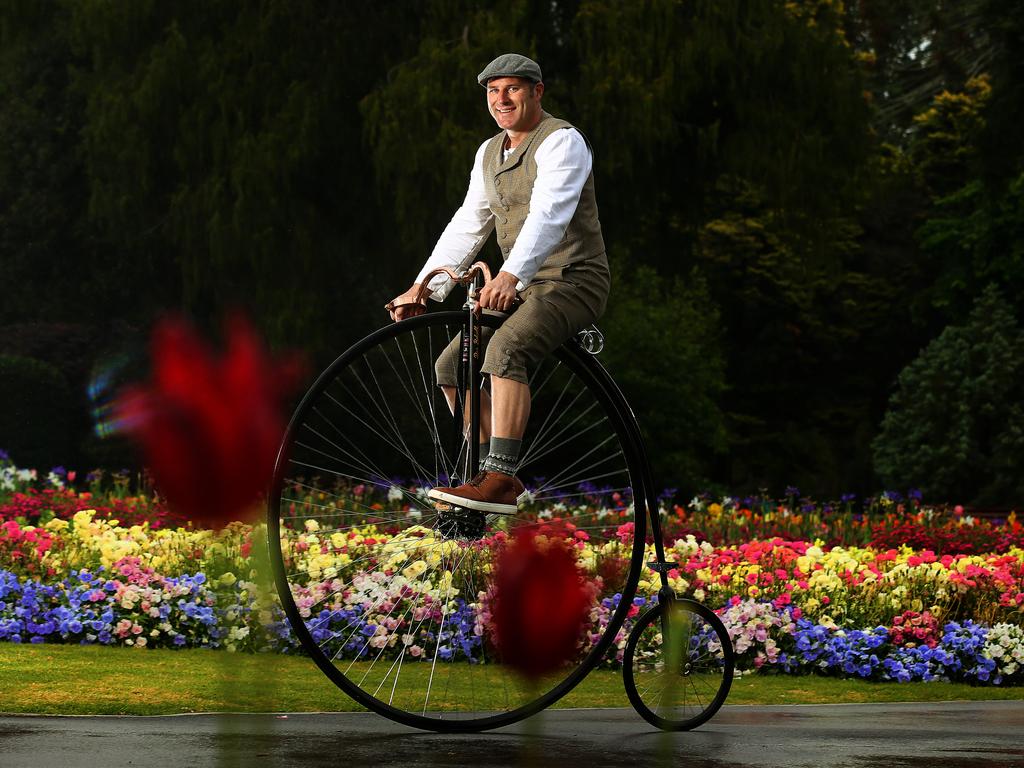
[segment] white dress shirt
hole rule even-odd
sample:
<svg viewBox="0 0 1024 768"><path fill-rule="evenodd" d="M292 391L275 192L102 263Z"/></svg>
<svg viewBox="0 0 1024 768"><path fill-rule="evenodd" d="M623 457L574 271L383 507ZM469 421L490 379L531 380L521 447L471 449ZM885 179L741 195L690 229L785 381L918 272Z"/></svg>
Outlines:
<svg viewBox="0 0 1024 768"><path fill-rule="evenodd" d="M538 147L534 155L537 167L537 175L532 192L529 212L519 235L501 270L518 278L517 290L523 290L532 280L546 259L561 240L577 208L583 187L592 170L592 156L584 137L574 128L553 131ZM483 159L488 140L477 150L466 197L439 238L431 255L415 280L420 284L429 272L440 267L454 267L473 260L494 228L494 216L490 209L484 185ZM445 298L454 283L446 277L438 277L431 281L432 297L439 301ZM506 149L504 160L512 152Z"/></svg>

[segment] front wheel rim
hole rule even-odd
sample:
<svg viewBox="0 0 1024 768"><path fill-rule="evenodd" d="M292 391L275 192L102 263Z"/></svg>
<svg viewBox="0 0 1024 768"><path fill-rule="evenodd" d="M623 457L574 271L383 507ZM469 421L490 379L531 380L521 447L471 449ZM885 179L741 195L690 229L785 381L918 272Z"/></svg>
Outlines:
<svg viewBox="0 0 1024 768"><path fill-rule="evenodd" d="M372 661L357 634L367 630L365 602L356 615L335 597L372 585L327 570L338 565L322 559L316 572L297 564L297 541L317 545L349 543L329 538L355 526L355 512L370 519L367 509L345 508L326 485L299 476L294 467L331 469L324 454L335 452L335 474L346 474L345 482L381 483L390 476L372 456L372 444L347 445L337 422L328 436L326 409L345 413L344 398L356 391L382 395L369 409L346 414L350 423L386 432L394 426L396 404L402 397L417 398L417 417L399 422L431 426L443 420L432 381L432 360L465 319L465 313L433 313L385 328L354 346L326 370L297 408L282 448L269 505L270 547L281 602L298 639L328 677L364 706L407 725L435 730L479 730L505 725L541 710L572 688L602 656L624 618L638 578L645 515L619 520L614 527L587 512L569 516L586 551L615 550L595 567L607 566L618 553L617 572L606 568L600 583L617 587L593 606L596 624L587 639L592 649L570 666L532 686L518 683L487 655L487 635L479 635L480 602L451 595L486 595L487 544L472 529L442 529L433 510L407 488L388 489L408 514L376 509L376 526L391 529L387 543L376 543L353 554L378 564L387 545L393 549L389 581L421 560L434 567L406 579L402 586L417 594L415 607L384 599L371 607L377 617L405 625L390 631ZM576 480L627 481L633 499L645 499L636 448L621 413L587 359L567 346L550 366L536 370L530 385L556 405L553 417L533 422L524 440L523 473L562 453L582 457L577 467L532 487L536 501L552 503L557 494L565 506L599 491L598 487L571 488ZM422 685L429 691L422 708L410 706L400 690L424 668L410 654L407 634L419 638L430 625L435 629L433 647L421 646L434 670ZM460 463L454 449L435 463L402 460L406 467L433 473L433 485ZM436 676L446 650L456 659L483 661L453 675L455 663L449 663L447 681ZM347 581L309 594L299 582L325 575ZM367 381L349 381L340 390L333 379L346 376L369 359L373 365L362 369ZM391 431L382 442L395 446L417 439L413 431ZM428 615L421 610L431 589L443 608ZM391 390L384 372L413 374ZM500 689L503 700L496 708L480 689ZM436 592L438 574L450 573L447 595ZM501 525L538 525L540 521L521 515ZM498 516L489 516L484 528L492 533L499 524ZM421 558L426 540L436 562ZM610 460L612 444L621 448L621 459ZM359 471L340 471L345 463L362 465ZM316 520L317 531L306 530L306 520ZM415 526L409 523L409 513L419 513Z"/></svg>

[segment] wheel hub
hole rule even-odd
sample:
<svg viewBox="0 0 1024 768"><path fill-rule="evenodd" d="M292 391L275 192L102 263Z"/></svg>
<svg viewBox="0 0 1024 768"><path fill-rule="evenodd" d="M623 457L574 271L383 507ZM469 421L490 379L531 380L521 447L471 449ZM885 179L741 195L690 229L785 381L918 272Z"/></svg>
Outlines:
<svg viewBox="0 0 1024 768"><path fill-rule="evenodd" d="M476 540L483 538L486 531L486 517L485 513L445 503L439 502L434 505L437 512L437 528L443 539Z"/></svg>

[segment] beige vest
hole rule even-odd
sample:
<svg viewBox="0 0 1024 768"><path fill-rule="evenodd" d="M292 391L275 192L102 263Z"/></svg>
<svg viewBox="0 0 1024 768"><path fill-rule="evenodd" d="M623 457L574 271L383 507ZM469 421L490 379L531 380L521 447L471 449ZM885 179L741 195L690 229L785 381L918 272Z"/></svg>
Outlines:
<svg viewBox="0 0 1024 768"><path fill-rule="evenodd" d="M543 113L541 123L529 133L503 163L502 158L506 133L500 133L491 140L485 150L483 161L484 182L490 209L494 215L497 240L503 259L507 259L528 215L533 186L537 177L536 151L545 138L556 130L573 128L568 122ZM561 276L563 267L602 255L605 248L598 216L592 171L584 184L578 206L561 240L543 264L536 277L541 279Z"/></svg>

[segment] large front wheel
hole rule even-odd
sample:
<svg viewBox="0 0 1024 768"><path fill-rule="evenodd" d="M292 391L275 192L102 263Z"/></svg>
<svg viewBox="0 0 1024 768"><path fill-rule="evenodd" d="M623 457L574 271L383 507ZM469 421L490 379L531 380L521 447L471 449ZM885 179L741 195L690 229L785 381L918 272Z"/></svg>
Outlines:
<svg viewBox="0 0 1024 768"><path fill-rule="evenodd" d="M531 372L532 409L518 472L531 496L515 515L437 512L426 492L471 474L466 443L435 378L435 360L444 348L466 331L466 312L430 313L386 327L348 349L319 378L296 409L282 446L269 503L269 538L278 592L295 637L328 677L364 706L410 726L439 730L478 730L505 725L540 710L570 690L602 657L623 620L639 575L645 525L643 475L630 416L600 365L571 341ZM495 642L490 610L494 593L490 563L508 536L523 527L571 539L580 573L590 587L589 622L574 659L540 681L524 681L500 659ZM499 321L485 315L482 323L495 327Z"/></svg>
<svg viewBox="0 0 1024 768"><path fill-rule="evenodd" d="M673 599L658 604L647 612L636 622L628 640L624 656L624 680L628 697L636 710L644 719L661 729L677 731L693 729L710 719L724 703L731 687L734 665L734 651L725 626L714 612L702 604L688 599Z"/></svg>

